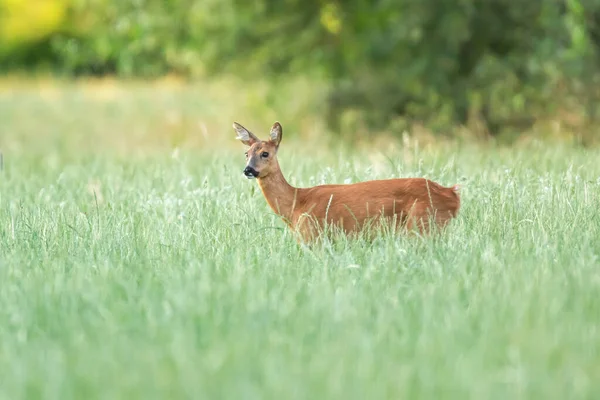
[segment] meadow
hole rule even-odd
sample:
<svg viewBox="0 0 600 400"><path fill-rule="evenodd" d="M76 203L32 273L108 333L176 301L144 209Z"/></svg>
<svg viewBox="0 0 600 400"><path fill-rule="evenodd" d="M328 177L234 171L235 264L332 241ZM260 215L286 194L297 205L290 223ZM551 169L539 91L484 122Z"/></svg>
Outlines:
<svg viewBox="0 0 600 400"><path fill-rule="evenodd" d="M409 136L393 143L385 139L347 140L326 137L316 114L321 89L292 84L274 95L259 85L89 82L0 81L0 147L4 163L0 178L0 399L141 399L170 398L229 399L399 399L403 398L492 399L591 399L600 397L600 150L531 141L512 147L467 143L422 143ZM235 119L263 137L275 119L285 126L279 157L284 175L297 186L403 176L424 176L446 185L461 183L462 208L458 217L441 235L419 239L381 234L371 242L337 239L312 248L299 246L282 222L270 211L256 184L243 177L244 151L230 125ZM307 96L296 95L299 86Z"/></svg>

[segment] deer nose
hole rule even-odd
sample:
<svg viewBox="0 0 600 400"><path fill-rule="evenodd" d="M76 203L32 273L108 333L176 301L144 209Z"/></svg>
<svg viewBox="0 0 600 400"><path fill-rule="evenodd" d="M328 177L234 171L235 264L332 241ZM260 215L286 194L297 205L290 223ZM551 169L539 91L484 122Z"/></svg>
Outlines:
<svg viewBox="0 0 600 400"><path fill-rule="evenodd" d="M249 166L247 166L243 171L246 177L251 178L255 178L258 176L258 172L253 168Z"/></svg>

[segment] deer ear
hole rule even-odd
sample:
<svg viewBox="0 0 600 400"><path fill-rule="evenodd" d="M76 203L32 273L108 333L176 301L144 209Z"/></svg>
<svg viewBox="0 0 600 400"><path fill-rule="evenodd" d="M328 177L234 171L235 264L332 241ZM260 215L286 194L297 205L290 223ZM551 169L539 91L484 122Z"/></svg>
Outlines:
<svg viewBox="0 0 600 400"><path fill-rule="evenodd" d="M255 143L259 141L259 139L253 134L248 130L240 124L234 121L233 126L233 127L237 134L236 139L240 140L243 143L248 146L252 146Z"/></svg>
<svg viewBox="0 0 600 400"><path fill-rule="evenodd" d="M278 147L281 141L282 137L282 127L280 123L279 122L275 122L271 128L270 133L270 138L272 142L274 142L277 147Z"/></svg>

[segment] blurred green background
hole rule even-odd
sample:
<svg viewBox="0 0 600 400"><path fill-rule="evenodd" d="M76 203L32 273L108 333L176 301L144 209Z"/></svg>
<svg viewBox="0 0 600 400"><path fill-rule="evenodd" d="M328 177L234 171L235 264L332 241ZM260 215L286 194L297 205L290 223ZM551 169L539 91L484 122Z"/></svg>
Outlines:
<svg viewBox="0 0 600 400"><path fill-rule="evenodd" d="M417 127L435 135L457 136L467 131L471 138L514 140L525 135L556 136L584 145L595 143L599 80L600 0L534 0L519 3L507 0L378 0L315 1L167 0L0 0L0 69L6 73L48 73L65 77L106 76L147 79L171 74L185 79L208 79L230 75L246 80L267 79L277 88L299 75L326 88L320 114L332 134L351 134L366 126L370 134L386 132L396 135Z"/></svg>

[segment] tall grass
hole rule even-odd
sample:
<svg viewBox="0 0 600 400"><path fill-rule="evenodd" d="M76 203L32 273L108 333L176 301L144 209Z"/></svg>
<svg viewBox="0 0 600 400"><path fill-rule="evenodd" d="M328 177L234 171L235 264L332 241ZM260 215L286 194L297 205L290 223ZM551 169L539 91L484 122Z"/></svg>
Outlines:
<svg viewBox="0 0 600 400"><path fill-rule="evenodd" d="M206 90L182 89L179 95L150 86L120 87L109 97L68 84L44 91L16 86L0 95L0 145L5 163L0 179L0 395L5 399L158 398L306 399L323 398L591 399L600 397L600 216L600 164L598 151L535 144L515 149L470 146L420 148L415 142L388 143L386 147L349 147L321 141L318 127L302 142L297 128L286 136L286 120L270 109L255 112ZM283 171L292 184L301 186L396 176L426 176L446 185L463 184L461 214L441 236L422 239L382 236L371 242L338 240L311 249L299 246L282 222L271 213L255 184L242 176L244 146L234 141L233 118L264 136L273 119L280 119L285 129L279 156ZM302 114L305 126L320 126L309 115L285 108L287 96L277 106L287 118ZM175 131L184 139L172 142Z"/></svg>

